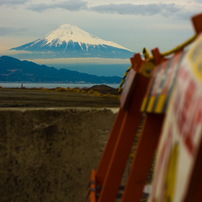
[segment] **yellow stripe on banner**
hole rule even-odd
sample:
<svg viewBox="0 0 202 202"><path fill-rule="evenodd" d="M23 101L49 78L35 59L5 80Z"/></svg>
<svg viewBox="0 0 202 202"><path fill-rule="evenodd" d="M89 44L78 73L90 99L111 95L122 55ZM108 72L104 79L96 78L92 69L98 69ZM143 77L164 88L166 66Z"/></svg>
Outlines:
<svg viewBox="0 0 202 202"><path fill-rule="evenodd" d="M164 186L165 188L164 197L164 201L172 201L174 200L175 190L176 181L177 173L177 166L179 159L178 161L179 153L179 147L178 143L175 143L173 146L169 159L167 169L165 178L165 182Z"/></svg>
<svg viewBox="0 0 202 202"><path fill-rule="evenodd" d="M187 58L189 61L191 65L193 71L195 75L200 81L202 84L202 34L201 34L190 49L187 54Z"/></svg>
<svg viewBox="0 0 202 202"><path fill-rule="evenodd" d="M165 95L160 95L157 101L157 104L155 108L154 112L158 113L162 113L163 109L166 99L167 96Z"/></svg>
<svg viewBox="0 0 202 202"><path fill-rule="evenodd" d="M148 103L148 108L147 106L146 112L152 112L153 108L155 102L156 96L151 96Z"/></svg>
<svg viewBox="0 0 202 202"><path fill-rule="evenodd" d="M141 112L145 111L146 105L148 98L146 96L143 100L140 110Z"/></svg>

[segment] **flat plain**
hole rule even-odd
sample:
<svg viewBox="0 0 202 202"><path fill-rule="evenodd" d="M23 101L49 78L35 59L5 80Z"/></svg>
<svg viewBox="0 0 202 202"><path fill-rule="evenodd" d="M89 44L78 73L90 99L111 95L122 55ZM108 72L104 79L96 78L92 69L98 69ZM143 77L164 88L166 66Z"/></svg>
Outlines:
<svg viewBox="0 0 202 202"><path fill-rule="evenodd" d="M49 108L54 107L109 107L119 107L119 101L118 96L98 96L94 94L87 93L89 89L84 89L85 92L61 91L51 90L31 89L9 88L0 88L0 107L38 107L36 108L45 107ZM116 91L116 89L108 89L107 94L114 94ZM96 91L105 94L105 91L103 91L103 88L96 88Z"/></svg>

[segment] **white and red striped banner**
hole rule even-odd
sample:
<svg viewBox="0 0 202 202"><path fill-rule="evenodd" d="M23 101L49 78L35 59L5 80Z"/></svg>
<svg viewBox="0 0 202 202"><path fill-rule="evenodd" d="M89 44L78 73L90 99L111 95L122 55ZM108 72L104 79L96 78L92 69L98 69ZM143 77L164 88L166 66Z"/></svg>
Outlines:
<svg viewBox="0 0 202 202"><path fill-rule="evenodd" d="M202 35L200 35L187 53L180 65L173 90L171 98L169 102L166 117L164 124L160 142L158 148L157 161L156 163L154 179L152 185L152 189L149 202L159 201L157 202L171 201L182 202L187 192L196 161L197 154L201 146L202 136Z"/></svg>

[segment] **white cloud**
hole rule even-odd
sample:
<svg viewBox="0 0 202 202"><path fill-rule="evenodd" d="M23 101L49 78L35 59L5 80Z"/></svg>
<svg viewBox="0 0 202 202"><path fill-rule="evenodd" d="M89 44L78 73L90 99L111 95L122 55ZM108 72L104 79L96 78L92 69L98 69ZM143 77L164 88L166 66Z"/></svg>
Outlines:
<svg viewBox="0 0 202 202"><path fill-rule="evenodd" d="M171 14L177 12L178 12L182 9L180 7L173 3L174 4L113 4L101 5L93 7L90 9L97 12L104 13L114 13L124 15L152 15L166 13Z"/></svg>
<svg viewBox="0 0 202 202"><path fill-rule="evenodd" d="M61 1L56 0L47 2L44 3L30 4L27 9L41 13L49 9L55 10L58 9L62 9L70 11L82 11L80 10L88 11L92 11L103 14L116 14L121 15L148 16L159 15L167 18L168 16L172 18L179 19L183 19L187 20L188 19L200 9L193 3L187 2L183 4L179 2L175 3L174 1L168 1L169 3L162 1L165 3L161 3L158 1L150 1L151 3L147 1L141 1L144 3L138 3L139 1L135 3L106 3L105 1L101 1L99 5L85 0L77 0ZM131 2L130 0L125 2ZM112 0L108 2L113 2Z"/></svg>
<svg viewBox="0 0 202 202"><path fill-rule="evenodd" d="M20 35L21 34L28 30L27 28L23 28L9 27L0 27L0 36L16 35Z"/></svg>
<svg viewBox="0 0 202 202"><path fill-rule="evenodd" d="M42 12L48 9L55 9L60 8L65 9L71 11L76 11L83 10L87 9L87 3L86 1L82 1L78 0L79 1L72 0L68 0L70 1L65 1L57 3L45 4L44 3L40 4L33 4L28 7L28 9L38 12Z"/></svg>
<svg viewBox="0 0 202 202"><path fill-rule="evenodd" d="M23 4L29 1L30 0L1 0L0 3L0 5L12 5Z"/></svg>

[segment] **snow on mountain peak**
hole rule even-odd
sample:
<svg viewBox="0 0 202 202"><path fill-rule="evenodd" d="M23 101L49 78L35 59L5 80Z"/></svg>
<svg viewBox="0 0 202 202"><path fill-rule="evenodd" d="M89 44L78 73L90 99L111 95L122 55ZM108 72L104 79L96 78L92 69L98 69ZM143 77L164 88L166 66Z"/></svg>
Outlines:
<svg viewBox="0 0 202 202"><path fill-rule="evenodd" d="M58 29L54 30L47 34L44 38L47 42L46 44L50 44L50 45L56 41L61 45L64 40L67 44L69 41L78 42L80 46L83 42L84 43L87 45L105 45L112 46L117 48L124 49L130 51L132 51L122 46L111 41L107 41L90 34L87 32L81 29L76 26L68 24L62 24Z"/></svg>

